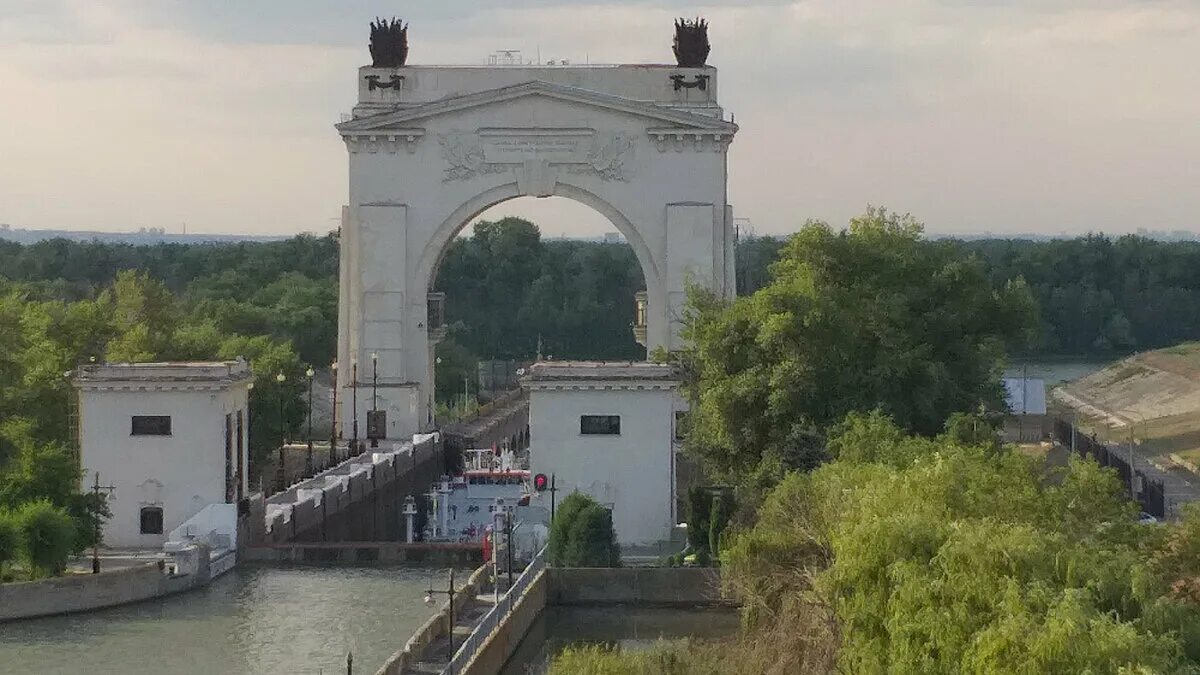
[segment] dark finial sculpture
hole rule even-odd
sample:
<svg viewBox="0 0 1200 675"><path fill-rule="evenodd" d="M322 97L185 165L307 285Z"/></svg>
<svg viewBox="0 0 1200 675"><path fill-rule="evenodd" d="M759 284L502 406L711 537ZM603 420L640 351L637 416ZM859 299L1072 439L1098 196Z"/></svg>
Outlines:
<svg viewBox="0 0 1200 675"><path fill-rule="evenodd" d="M408 52L407 31L408 25L397 19L385 20L377 17L375 21L370 24L371 28L369 48L372 58L372 66L379 68L396 68L405 65Z"/></svg>
<svg viewBox="0 0 1200 675"><path fill-rule="evenodd" d="M698 18L693 20L680 18L675 23L675 33L673 47L678 66L683 67L704 67L710 51L710 45L707 31L708 27L706 20Z"/></svg>

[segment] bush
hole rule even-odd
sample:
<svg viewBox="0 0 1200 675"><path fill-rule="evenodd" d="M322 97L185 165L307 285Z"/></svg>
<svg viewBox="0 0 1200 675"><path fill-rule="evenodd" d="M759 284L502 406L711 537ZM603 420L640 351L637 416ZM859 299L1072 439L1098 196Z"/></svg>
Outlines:
<svg viewBox="0 0 1200 675"><path fill-rule="evenodd" d="M57 507L44 499L27 503L21 507L16 516L25 559L32 577L40 577L61 574L72 551L75 540L75 523L64 509Z"/></svg>
<svg viewBox="0 0 1200 675"><path fill-rule="evenodd" d="M694 549L700 549L708 546L710 519L713 502L712 494L707 488L696 486L690 489L688 495L689 508L688 523L688 543Z"/></svg>
<svg viewBox="0 0 1200 675"><path fill-rule="evenodd" d="M610 512L586 495L576 492L566 498L561 508L557 509L551 528L548 550L552 565L563 567L614 567L620 565L620 551L612 524Z"/></svg>
<svg viewBox="0 0 1200 675"><path fill-rule="evenodd" d="M723 490L714 497L710 519L708 545L713 557L720 556L722 535L734 513L735 507L732 493Z"/></svg>
<svg viewBox="0 0 1200 675"><path fill-rule="evenodd" d="M556 508L554 518L550 528L548 551L551 566L563 566L565 548L570 538L569 533L570 527L579 511L591 503L596 503L584 493L572 492Z"/></svg>
<svg viewBox="0 0 1200 675"><path fill-rule="evenodd" d="M16 519L11 512L0 510L0 576L3 573L5 566L17 558L20 548L20 533Z"/></svg>

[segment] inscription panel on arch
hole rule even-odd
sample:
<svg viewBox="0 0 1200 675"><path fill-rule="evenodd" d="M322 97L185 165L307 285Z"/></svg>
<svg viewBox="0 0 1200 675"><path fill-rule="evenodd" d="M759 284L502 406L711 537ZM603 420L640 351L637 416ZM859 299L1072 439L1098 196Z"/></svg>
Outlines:
<svg viewBox="0 0 1200 675"><path fill-rule="evenodd" d="M586 161L590 138L575 136L481 136L485 159L488 163L520 163L530 159L538 159L560 163L581 163Z"/></svg>

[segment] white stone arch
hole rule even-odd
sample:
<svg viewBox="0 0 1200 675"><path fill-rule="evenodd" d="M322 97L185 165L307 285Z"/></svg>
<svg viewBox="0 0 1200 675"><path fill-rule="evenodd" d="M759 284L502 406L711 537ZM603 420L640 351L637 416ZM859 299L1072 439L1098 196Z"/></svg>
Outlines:
<svg viewBox="0 0 1200 675"><path fill-rule="evenodd" d="M404 66L396 69L363 67L359 72L359 100L348 120L336 125L349 150L349 201L342 216L339 312L338 380L342 436L364 440L372 369L378 365L381 407L387 414L387 439L400 439L433 426L434 346L443 332L430 323L429 293L446 250L455 235L486 209L519 196L563 196L603 214L630 244L640 265L646 289L645 321L634 333L647 350L681 348L679 333L688 283L698 283L727 298L734 294L733 219L726 192L728 147L737 129L718 104L715 67L631 66L535 67ZM353 407L353 364L358 364L358 408Z"/></svg>
<svg viewBox="0 0 1200 675"><path fill-rule="evenodd" d="M482 213L492 207L523 196L515 180L490 187L461 205L442 222L426 245L414 276L410 280L410 286L431 288L446 252L455 236ZM660 282L657 264L652 253L635 226L618 208L586 189L564 182L558 182L553 196L567 198L590 207L607 218L610 222L624 237L633 250L641 267L648 294L655 295L659 294Z"/></svg>

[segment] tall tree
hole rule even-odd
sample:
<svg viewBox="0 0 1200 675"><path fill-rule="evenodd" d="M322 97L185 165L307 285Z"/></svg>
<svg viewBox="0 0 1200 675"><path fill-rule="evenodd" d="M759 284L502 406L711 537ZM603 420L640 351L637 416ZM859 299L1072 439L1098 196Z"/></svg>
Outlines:
<svg viewBox="0 0 1200 675"><path fill-rule="evenodd" d="M719 471L737 474L763 470L778 472L788 468L810 468L820 459L812 437L850 412L882 409L906 429L929 434L938 433L950 412L1002 407L999 372L1006 345L1028 339L1034 323L1035 307L1022 281L993 286L979 261L961 255L951 244L922 239L922 226L910 217L872 208L841 233L822 223L810 223L790 239L771 269L772 281L759 291L728 304L695 292L686 336L694 346L682 356L693 375L685 388L692 402L688 442Z"/></svg>

